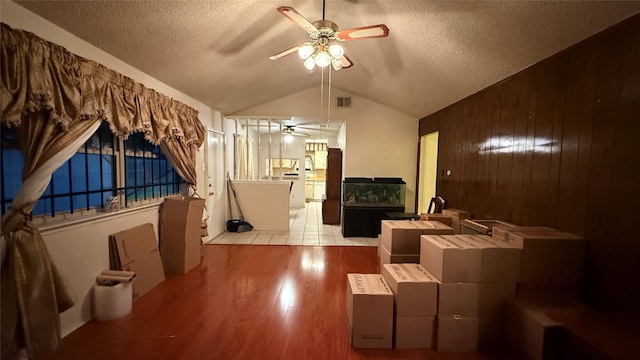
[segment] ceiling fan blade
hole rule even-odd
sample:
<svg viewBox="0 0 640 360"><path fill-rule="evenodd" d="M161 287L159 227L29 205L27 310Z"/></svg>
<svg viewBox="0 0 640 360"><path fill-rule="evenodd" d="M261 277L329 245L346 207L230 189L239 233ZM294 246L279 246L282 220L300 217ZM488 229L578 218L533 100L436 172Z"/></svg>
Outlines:
<svg viewBox="0 0 640 360"><path fill-rule="evenodd" d="M353 62L345 55L343 55L342 59L341 57L342 65L342 69L349 68L352 66L353 66Z"/></svg>
<svg viewBox="0 0 640 360"><path fill-rule="evenodd" d="M282 51L269 57L270 60L276 60L290 54L295 52L299 50L298 49L304 45L305 45L305 43L301 43L290 48Z"/></svg>
<svg viewBox="0 0 640 360"><path fill-rule="evenodd" d="M350 29L340 31L336 33L336 38L342 41L363 39L370 38L385 37L389 35L389 30L387 26L382 24L375 25L369 26Z"/></svg>
<svg viewBox="0 0 640 360"><path fill-rule="evenodd" d="M277 8L279 12L291 20L297 25L303 29L308 32L313 32L318 30L311 22L299 13L293 8L288 6L281 6Z"/></svg>

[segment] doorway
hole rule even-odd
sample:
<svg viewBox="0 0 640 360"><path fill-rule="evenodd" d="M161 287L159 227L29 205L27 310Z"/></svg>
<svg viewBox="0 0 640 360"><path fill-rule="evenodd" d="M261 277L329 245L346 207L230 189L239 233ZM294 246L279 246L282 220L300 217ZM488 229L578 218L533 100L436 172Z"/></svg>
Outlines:
<svg viewBox="0 0 640 360"><path fill-rule="evenodd" d="M436 196L437 161L438 157L438 132L434 132L429 134L421 136L420 141L419 179L418 198L418 213L426 213L431 199Z"/></svg>
<svg viewBox="0 0 640 360"><path fill-rule="evenodd" d="M226 183L225 174L225 170L223 165L224 143L224 133L213 129L207 129L207 145L205 149L206 167L206 174L207 178L206 185L206 208L209 216L208 223L208 231L209 239L213 239L218 235L225 231L224 226L224 222L219 219L226 219L225 206L226 206L225 197L225 187Z"/></svg>

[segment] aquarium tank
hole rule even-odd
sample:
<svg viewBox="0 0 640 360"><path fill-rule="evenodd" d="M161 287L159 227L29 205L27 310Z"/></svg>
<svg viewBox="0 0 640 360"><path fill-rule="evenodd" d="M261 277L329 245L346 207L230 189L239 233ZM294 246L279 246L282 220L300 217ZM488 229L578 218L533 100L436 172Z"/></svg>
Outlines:
<svg viewBox="0 0 640 360"><path fill-rule="evenodd" d="M352 177L343 179L343 206L366 207L383 207L400 206L404 207L405 203L405 193L406 183L400 178L373 178Z"/></svg>

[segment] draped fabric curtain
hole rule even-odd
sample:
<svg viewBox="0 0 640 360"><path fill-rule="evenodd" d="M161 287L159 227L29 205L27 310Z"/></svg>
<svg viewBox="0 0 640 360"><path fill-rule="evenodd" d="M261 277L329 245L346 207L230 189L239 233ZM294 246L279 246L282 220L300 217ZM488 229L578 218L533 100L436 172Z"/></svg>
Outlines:
<svg viewBox="0 0 640 360"><path fill-rule="evenodd" d="M248 154L246 137L242 135L236 135L236 169L237 173L236 180L247 180L248 170Z"/></svg>
<svg viewBox="0 0 640 360"><path fill-rule="evenodd" d="M107 121L113 133L125 139L131 133L142 131L148 141L156 145L164 143L163 150L181 176L188 182L195 185L195 153L202 143L205 131L195 109L163 95L101 65L73 54L62 47L48 42L28 32L13 29L1 23L0 102L0 115L3 126L16 126L25 163L22 186L9 209L2 218L2 238L6 250L2 257L1 339L2 359L13 359L24 342L30 360L56 348L60 337L59 313L73 306L73 297L54 264L37 229L30 222L31 211L46 188L54 171L72 156L77 150L95 131L102 121Z"/></svg>

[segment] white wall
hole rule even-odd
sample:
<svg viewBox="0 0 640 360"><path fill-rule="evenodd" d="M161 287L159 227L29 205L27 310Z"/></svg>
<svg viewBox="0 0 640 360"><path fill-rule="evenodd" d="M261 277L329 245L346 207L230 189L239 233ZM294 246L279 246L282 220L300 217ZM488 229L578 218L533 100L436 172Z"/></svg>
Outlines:
<svg viewBox="0 0 640 360"><path fill-rule="evenodd" d="M68 281L72 290L79 299L78 304L61 315L63 337L91 318L89 309L90 291L96 276L101 271L108 268L108 235L144 223L152 223L157 231L158 219L158 205L139 211L124 211L99 220L51 230L41 229L45 243L55 263ZM148 87L182 102L198 110L200 119L206 127L222 131L222 118L220 113L142 72L21 7L11 1L0 1L0 20L13 28L29 31L42 38L64 47L73 53L98 62L143 84ZM196 168L198 184L205 184L204 157L202 148L198 151ZM199 193L205 197L204 187ZM224 218L211 220L225 222ZM214 212L215 216L222 216L220 212Z"/></svg>
<svg viewBox="0 0 640 360"><path fill-rule="evenodd" d="M414 212L415 208L417 151L418 147L418 119L364 98L356 96L336 88L331 88L332 100L331 118L345 120L344 130L338 132L337 143L343 150L343 177L401 177L407 184L405 206L406 212ZM251 115L287 117L295 116L313 118L327 117L317 105L320 94L320 85L264 104L244 110L235 115ZM352 96L351 108L335 108L335 97Z"/></svg>

